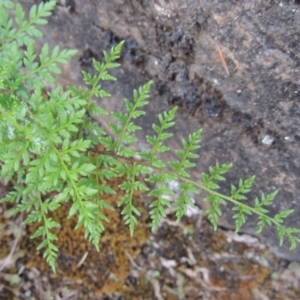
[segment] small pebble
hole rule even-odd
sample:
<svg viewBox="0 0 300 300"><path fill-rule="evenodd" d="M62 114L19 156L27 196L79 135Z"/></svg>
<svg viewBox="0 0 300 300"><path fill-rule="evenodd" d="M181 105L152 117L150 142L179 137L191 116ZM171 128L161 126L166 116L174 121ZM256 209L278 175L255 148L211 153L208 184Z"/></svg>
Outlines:
<svg viewBox="0 0 300 300"><path fill-rule="evenodd" d="M269 135L265 135L262 141L262 143L268 146L271 146L275 139L274 137Z"/></svg>

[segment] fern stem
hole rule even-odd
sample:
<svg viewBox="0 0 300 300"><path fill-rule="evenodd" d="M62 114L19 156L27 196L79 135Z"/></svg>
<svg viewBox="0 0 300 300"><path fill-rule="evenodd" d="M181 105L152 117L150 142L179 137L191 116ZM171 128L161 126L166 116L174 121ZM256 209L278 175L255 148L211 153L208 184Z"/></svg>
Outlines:
<svg viewBox="0 0 300 300"><path fill-rule="evenodd" d="M107 68L107 64L105 64L104 66L103 64L103 69L99 73L97 79L94 84L93 84L88 96L87 97L87 102L84 108L84 109L87 113L90 105L91 105L92 99L93 94L94 96L95 90L101 79L102 72L104 72ZM82 122L79 127L78 132L76 138L77 139L78 139L83 129L84 123L85 122Z"/></svg>
<svg viewBox="0 0 300 300"><path fill-rule="evenodd" d="M213 195L217 196L234 204L248 209L255 214L262 217L266 218L278 227L283 227L281 224L276 221L271 217L256 210L252 207L232 198L232 197L224 195L206 187L202 184L200 183L185 177L181 176L176 172L174 172L164 169L163 170L143 161L138 161L137 164L150 168L160 173L161 174L168 174L175 177L184 182L189 183L196 187L206 191L210 194ZM119 159L125 160L127 162L133 163L133 159L128 158L121 156L109 151L101 151L101 153L109 155Z"/></svg>
<svg viewBox="0 0 300 300"><path fill-rule="evenodd" d="M37 192L37 197L39 201L40 205L40 209L43 219L45 225L46 237L48 247L50 248L52 243L50 238L49 237L49 230L47 224L47 218L44 211L43 206L43 201L42 201L40 192ZM53 257L49 255L48 257L50 258L49 261L49 263L54 273L56 272L55 261L53 260L51 261L51 257L53 259Z"/></svg>
<svg viewBox="0 0 300 300"><path fill-rule="evenodd" d="M120 150L121 144L124 138L124 136L127 130L128 125L130 122L132 118L133 114L135 110L138 106L138 101L137 101L134 106L127 119L126 123L124 124L123 129L118 140L115 150L115 152L117 155Z"/></svg>

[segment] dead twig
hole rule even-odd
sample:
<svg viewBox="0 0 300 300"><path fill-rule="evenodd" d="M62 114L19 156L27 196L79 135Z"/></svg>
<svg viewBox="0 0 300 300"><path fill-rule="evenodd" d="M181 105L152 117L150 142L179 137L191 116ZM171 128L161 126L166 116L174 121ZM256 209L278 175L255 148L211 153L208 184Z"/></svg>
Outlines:
<svg viewBox="0 0 300 300"><path fill-rule="evenodd" d="M143 269L135 263L135 262L131 255L126 251L124 251L125 254L128 258L132 266L136 269L140 271L143 271Z"/></svg>
<svg viewBox="0 0 300 300"><path fill-rule="evenodd" d="M85 261L88 255L88 254L87 250L82 257L81 259L76 266L76 268L79 268L82 264L83 266L83 264Z"/></svg>
<svg viewBox="0 0 300 300"><path fill-rule="evenodd" d="M222 65L225 70L227 75L229 76L230 75L228 67L226 61L220 48L218 44L216 44L216 49L219 57L221 61Z"/></svg>
<svg viewBox="0 0 300 300"><path fill-rule="evenodd" d="M11 262L11 257L12 259L13 255L15 252L17 245L22 233L22 227L23 215L22 213L18 221L21 225L19 225L19 231L17 236L14 241L9 254L1 263L0 266L0 272L4 270Z"/></svg>

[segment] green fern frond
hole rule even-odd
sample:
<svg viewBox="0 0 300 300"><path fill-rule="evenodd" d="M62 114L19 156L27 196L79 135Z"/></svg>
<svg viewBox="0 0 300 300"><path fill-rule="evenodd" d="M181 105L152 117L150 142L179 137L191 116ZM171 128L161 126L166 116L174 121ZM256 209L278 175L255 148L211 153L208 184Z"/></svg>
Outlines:
<svg viewBox="0 0 300 300"><path fill-rule="evenodd" d="M0 6L8 7L12 9L15 7L14 11L15 19L15 24L17 28L12 28L13 23L12 19L9 19L7 10L1 9L3 20L1 17L0 25L4 25L4 21L6 23L1 33L1 37L3 40L0 47L0 51L6 50L12 41L17 41L18 46L27 45L33 42L34 38L42 36L41 31L37 29L35 25L43 25L47 24L47 20L44 18L51 15L51 12L54 8L57 2L52 0L47 2L42 2L38 5L33 5L30 11L28 20L26 19L24 10L20 4L16 4L16 6L10 1L1 1Z"/></svg>
<svg viewBox="0 0 300 300"><path fill-rule="evenodd" d="M129 100L125 98L125 102L127 113L113 112L113 115L117 123L111 123L110 126L114 134L118 135L117 143L115 147L115 153L127 157L133 156L134 152L124 148L125 145L135 143L136 139L133 135L134 132L141 129L141 127L134 124L131 120L139 117L145 114L144 110L139 109L149 103L145 100L149 97L150 86L151 88L152 81L149 81L148 83L133 92L133 103ZM125 156L124 151L128 150Z"/></svg>
<svg viewBox="0 0 300 300"><path fill-rule="evenodd" d="M273 204L277 191L255 199L254 206L247 205L247 197L252 189L254 176L245 180L240 179L237 186L232 185L230 194L226 195L220 192L220 183L225 181L226 174L233 164L218 164L209 168L207 173L202 172L202 183L192 179L190 169L196 166L200 145L201 129L188 135L188 139L182 141L182 149L175 150L176 159L166 163L161 153L172 155L173 151L165 142L174 135L169 131L175 123L176 107L158 115L159 124L153 124L154 135L146 137L149 149L138 151L136 132L142 129L134 121L145 114L144 106L148 104L152 80L133 92L133 100L124 99L126 112L109 112L97 104L92 98L103 98L111 95L101 87L101 80L117 80L109 71L117 67L124 41L112 48L110 52L104 52L104 63L93 60L96 75L83 71L83 79L89 88L79 87L68 87L65 92L57 83L55 88L45 96L44 91L46 82L55 82L55 74L61 73L58 65L66 63L76 54L75 50L60 50L57 45L51 52L48 44L44 45L39 55L35 52L34 39L42 34L35 26L46 24L45 17L49 16L56 2L50 1L33 6L27 18L21 5L7 0L1 0L0 6L0 178L11 182L15 189L0 199L0 203L14 203L15 207L10 210L9 214L26 213L24 224L39 223L39 228L30 236L41 240L37 250L44 250L44 256L54 272L58 249L55 244L57 237L54 233L59 224L51 218L50 213L55 212L65 202L71 202L69 217L77 217L77 227L84 227L85 236L98 250L101 236L109 219L105 211L114 209L104 195L117 195L117 190L111 187L109 181L122 177L122 181L117 188L124 194L119 202L124 221L132 236L141 213L135 205L135 195L143 191L153 200L150 205L150 213L153 231L157 228L169 209L174 209L177 222L186 214L188 207L194 205L194 197L201 189L209 194L203 199L211 204L206 213L215 230L224 206L231 202L236 231L240 230L247 220L247 215L258 215L258 232L262 231L266 225L277 228L280 245L287 239L292 250L300 243L300 229L284 226L285 221L293 213L293 209L284 210L271 217L268 207ZM114 119L108 132L97 123L92 116L104 116L110 114ZM169 185L173 182L177 182L177 192L173 191Z"/></svg>

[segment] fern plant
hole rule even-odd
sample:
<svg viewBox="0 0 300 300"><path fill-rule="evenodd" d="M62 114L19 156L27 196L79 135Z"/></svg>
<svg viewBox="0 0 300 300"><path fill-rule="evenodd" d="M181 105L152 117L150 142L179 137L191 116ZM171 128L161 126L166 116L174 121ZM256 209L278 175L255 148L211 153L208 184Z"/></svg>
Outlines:
<svg viewBox="0 0 300 300"><path fill-rule="evenodd" d="M56 239L55 229L61 225L49 217L49 212L55 211L65 202L71 202L69 217L77 217L77 227L84 226L85 236L99 250L100 237L105 228L105 222L109 221L103 209L115 209L104 199L103 195L116 193L107 182L116 177L123 177L123 182L117 187L125 193L119 203L125 223L129 228L132 236L140 214L133 200L136 192L142 191L154 200L150 205L150 213L153 230L157 228L162 218L166 216L166 208L174 206L177 222L183 217L189 206L193 206L190 195L197 194L200 189L204 190L209 194L204 200L209 202L210 206L206 213L215 230L222 212L222 206L231 203L233 207L236 230L238 231L246 221L247 215L256 214L258 218L258 233L267 225L276 226L281 244L286 236L293 250L300 241L298 235L300 229L283 226L284 219L294 210L285 210L271 217L267 208L272 204L277 191L255 198L255 206L249 206L246 201L254 180L254 176L244 180L240 179L237 186L232 186L230 195L220 194L218 182L226 180L224 176L232 166L231 164L216 165L203 174L201 183L190 178L189 169L196 165L194 161L198 158L197 150L200 146L201 129L190 134L182 143L182 149L175 150L176 160L164 161L159 154L171 151L164 141L172 137L171 128L175 123L176 107L159 115L153 126L153 136L147 136L148 149L142 151L134 150L133 144L138 142L134 132L143 129L135 124L135 120L145 114L145 107L148 103L151 81L133 92L133 100L125 99L126 112L109 112L102 107L96 105L94 98L102 98L111 96L100 86L102 80L117 80L108 71L119 66L118 61L124 41L111 49L110 53L104 52L104 63L93 60L96 76L83 71L83 77L87 87L70 86L64 91L55 80L55 74L60 73L58 63L67 63L77 52L73 50L60 50L58 46L50 52L48 44L44 45L39 55L34 51L34 39L42 34L35 26L46 24L45 17L49 16L55 5L55 1L43 2L32 7L27 20L22 6L7 0L0 0L0 143L1 179L12 182L14 187L0 202L13 204L12 213L26 212L25 224L39 222L40 226L30 238L39 238L41 242L37 249L44 251L44 256L54 272L56 258L59 250L55 244ZM106 132L91 116L103 116L111 114L114 120L110 125L110 132ZM179 187L180 193L174 205L169 199L169 195L176 196L167 184L174 180L180 182ZM49 82L57 86L48 94L48 99L44 98L43 91ZM99 151L99 144L106 150Z"/></svg>

